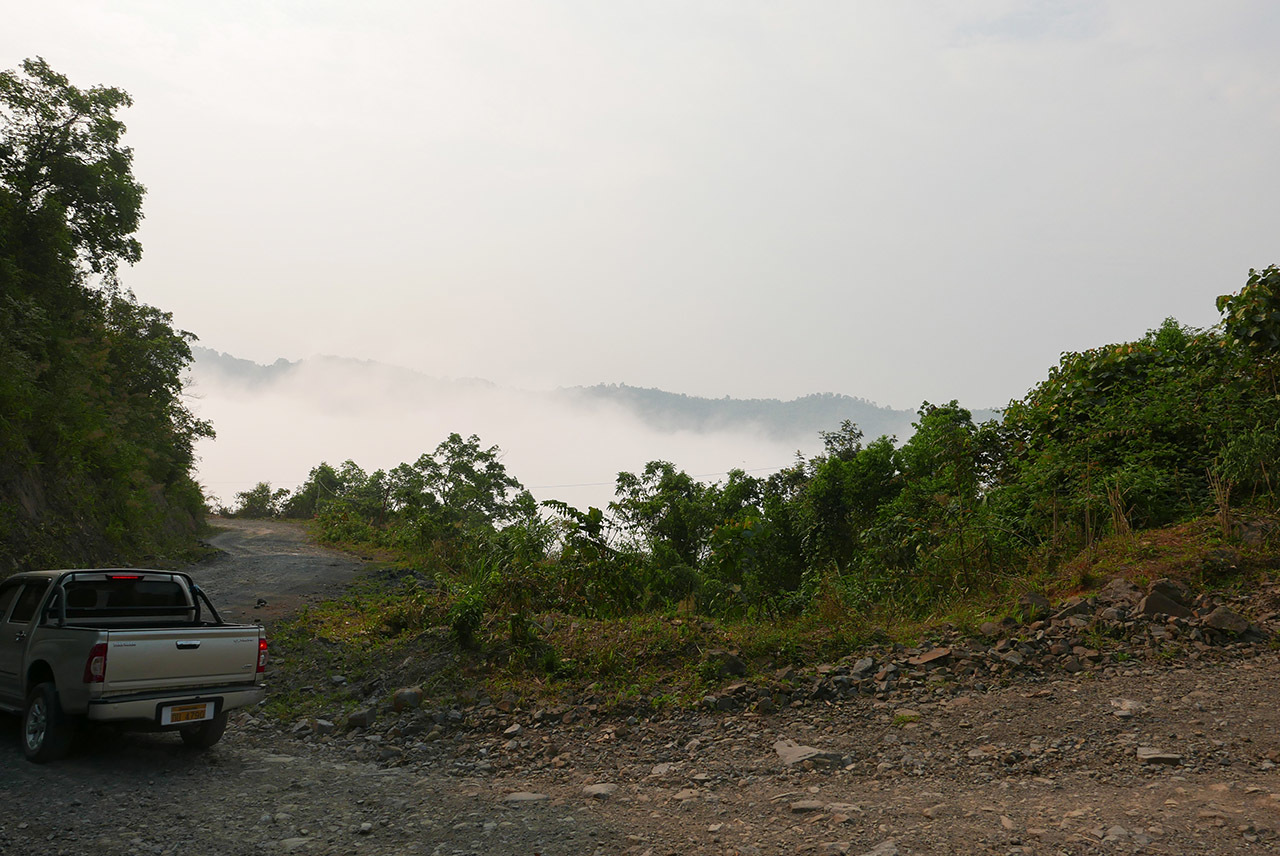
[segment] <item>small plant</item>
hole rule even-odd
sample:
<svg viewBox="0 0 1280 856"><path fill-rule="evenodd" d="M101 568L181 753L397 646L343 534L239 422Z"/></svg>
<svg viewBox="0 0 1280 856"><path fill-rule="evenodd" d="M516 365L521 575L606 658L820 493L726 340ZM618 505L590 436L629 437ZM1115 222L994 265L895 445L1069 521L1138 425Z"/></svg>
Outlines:
<svg viewBox="0 0 1280 856"><path fill-rule="evenodd" d="M1232 534L1233 524L1230 503L1230 496L1232 488L1230 481L1224 479L1211 468L1206 470L1209 485L1213 495L1216 507L1215 519L1217 520L1223 539L1229 539Z"/></svg>
<svg viewBox="0 0 1280 856"><path fill-rule="evenodd" d="M1125 506L1123 489L1118 481L1111 484L1106 485L1106 494L1112 520L1113 530L1116 535L1123 538L1131 537L1132 531L1129 516L1129 511Z"/></svg>

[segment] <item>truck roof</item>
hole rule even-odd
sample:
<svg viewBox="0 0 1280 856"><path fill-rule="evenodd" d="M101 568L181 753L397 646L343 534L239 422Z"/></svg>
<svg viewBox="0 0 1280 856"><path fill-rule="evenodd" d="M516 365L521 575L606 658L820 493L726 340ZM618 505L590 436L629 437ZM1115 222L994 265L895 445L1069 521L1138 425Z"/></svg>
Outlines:
<svg viewBox="0 0 1280 856"><path fill-rule="evenodd" d="M186 577L185 573L177 571L137 568L73 568L69 569L56 569L25 571L16 573L4 579L53 579L68 573L87 574L103 573L108 574L127 574L131 575L146 574L152 574L170 576L176 575Z"/></svg>

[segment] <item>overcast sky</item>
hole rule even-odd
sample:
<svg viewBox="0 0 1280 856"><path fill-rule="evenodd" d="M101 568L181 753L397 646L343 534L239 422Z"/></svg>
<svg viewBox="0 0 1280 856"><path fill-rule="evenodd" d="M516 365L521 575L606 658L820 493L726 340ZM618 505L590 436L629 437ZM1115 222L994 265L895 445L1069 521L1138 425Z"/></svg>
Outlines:
<svg viewBox="0 0 1280 856"><path fill-rule="evenodd" d="M111 84L131 92L136 104L124 114L146 196L142 262L123 276L141 300L167 309L206 346L261 362L325 353L385 361L448 377L478 377L529 389L615 381L705 396L786 397L832 390L903 408L956 397L971 407L1001 405L1038 382L1061 352L1135 338L1170 315L1197 327L1215 323L1214 296L1240 288L1250 268L1280 262L1277 153L1280 143L1280 4L1270 0L1071 2L588 2L171 2L46 0L9 6L0 33L0 67L39 54L79 85Z"/></svg>

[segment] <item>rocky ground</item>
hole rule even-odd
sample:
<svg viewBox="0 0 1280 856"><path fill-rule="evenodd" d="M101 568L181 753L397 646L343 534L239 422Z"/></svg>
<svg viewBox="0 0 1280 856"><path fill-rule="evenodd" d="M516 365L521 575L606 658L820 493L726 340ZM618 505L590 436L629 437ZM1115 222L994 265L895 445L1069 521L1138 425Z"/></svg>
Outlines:
<svg viewBox="0 0 1280 856"><path fill-rule="evenodd" d="M1269 584L1229 601L1192 597L1174 583L1158 582L1140 589L1118 581L1089 599L1048 606L1029 597L1021 621L983 627L977 638L946 632L916 648L886 647L806 669L763 670L724 651L712 655L727 684L693 712L601 715L589 696L555 708L522 709L514 699L478 699L434 710L409 686L371 686L357 714L279 724L244 713L216 748L191 753L173 735L88 734L80 751L58 765L36 766L21 760L15 719L0 717L0 853L172 853L671 854L849 853L854 854L1217 854L1280 853L1280 653L1274 645L1280 590Z"/></svg>

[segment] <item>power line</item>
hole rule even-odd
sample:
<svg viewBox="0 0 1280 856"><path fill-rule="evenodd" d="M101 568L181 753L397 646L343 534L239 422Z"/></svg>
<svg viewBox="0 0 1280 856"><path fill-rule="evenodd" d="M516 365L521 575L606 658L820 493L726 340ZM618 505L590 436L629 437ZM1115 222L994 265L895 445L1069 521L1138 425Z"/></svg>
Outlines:
<svg viewBox="0 0 1280 856"><path fill-rule="evenodd" d="M525 486L530 490L542 490L587 487L597 487L615 485L616 481L588 483L545 485ZM786 468L790 464L776 466L745 469L735 468L745 473L772 472L781 470ZM705 478L727 476L731 471L692 474L692 478Z"/></svg>

